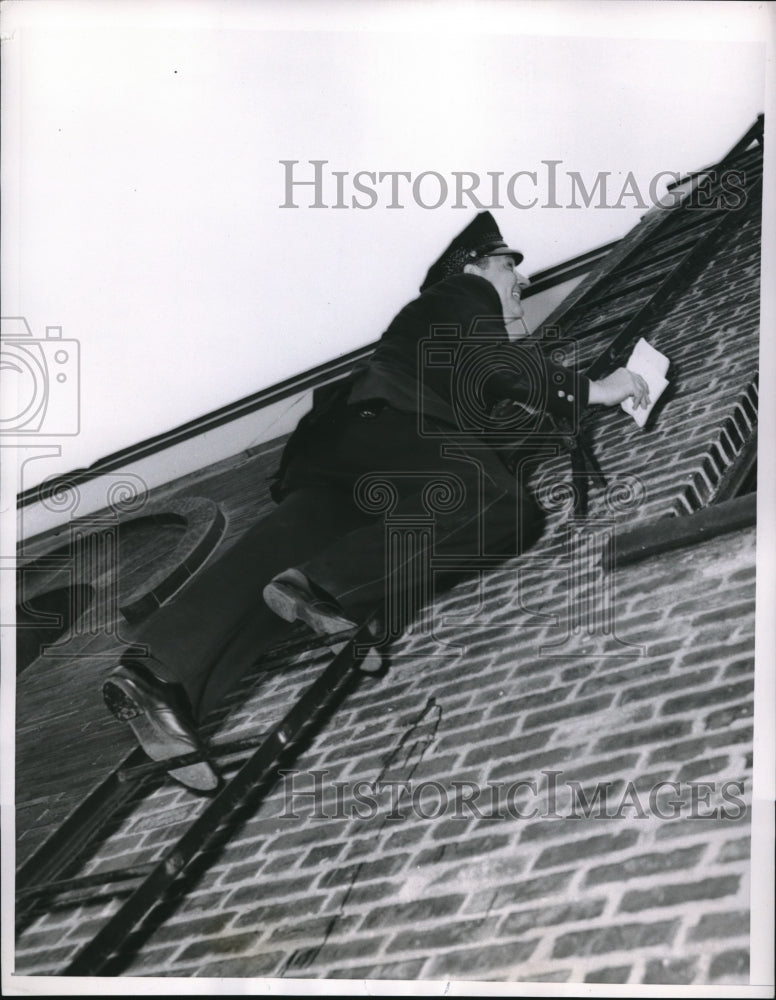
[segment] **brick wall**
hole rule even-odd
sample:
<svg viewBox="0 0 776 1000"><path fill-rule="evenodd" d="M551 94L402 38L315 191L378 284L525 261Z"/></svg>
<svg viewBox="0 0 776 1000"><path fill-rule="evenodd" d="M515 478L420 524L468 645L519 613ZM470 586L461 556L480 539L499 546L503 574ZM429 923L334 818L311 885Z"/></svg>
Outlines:
<svg viewBox="0 0 776 1000"><path fill-rule="evenodd" d="M216 835L205 854L126 943L112 970L118 975L491 980L552 982L691 984L748 982L755 529L730 531L607 573L599 558L610 532L689 513L712 499L719 480L752 429L757 361L757 205L745 218L688 289L643 335L673 360L674 390L651 429L640 430L618 410L599 412L593 426L597 454L616 491L594 493L589 519L577 522L555 497L545 538L527 556L460 585L435 601L431 628L420 621L393 645L387 675L363 680L322 731L307 745L259 808L244 809L236 829ZM203 804L184 789L165 785L124 816L85 871L156 859ZM323 655L312 653L276 669L259 667L211 727L221 738L240 736L271 725L319 671ZM97 929L117 904L97 895L87 904L57 907L35 921L18 939L17 972L54 974ZM217 497L231 514L230 538L255 517L246 484L257 471L250 461L238 471L213 470L211 478L166 488L167 494ZM593 357L607 341L603 333L579 342L582 356ZM566 475L559 459L542 470Z"/></svg>
<svg viewBox="0 0 776 1000"><path fill-rule="evenodd" d="M155 914L121 973L145 975L437 978L619 982L742 982L747 976L749 804L751 769L752 616L728 609L752 606L755 538L750 530L619 571L617 582L617 638L644 647L643 656L602 655L607 639L574 639L557 659L537 655L536 644L554 633L506 625L484 634L458 656L440 657L436 641L421 636L404 640L388 676L365 681L257 813L248 815L230 839L214 844L204 863ZM154 859L200 806L184 789L164 787L123 823L89 869ZM51 972L91 935L111 908L101 899L76 911L58 910L42 919L19 940L19 970ZM314 666L297 665L249 683L229 721L230 734L262 729L314 674ZM525 603L565 617L565 594L548 595L540 574L525 584ZM470 608L473 586L462 586L438 605L441 618ZM508 593L514 580L507 569L491 575L486 591ZM591 801L595 784L609 782L607 807ZM661 782L677 782L651 801L649 792ZM317 780L322 794L316 804L308 794ZM509 791L519 779L536 783L520 790Z"/></svg>

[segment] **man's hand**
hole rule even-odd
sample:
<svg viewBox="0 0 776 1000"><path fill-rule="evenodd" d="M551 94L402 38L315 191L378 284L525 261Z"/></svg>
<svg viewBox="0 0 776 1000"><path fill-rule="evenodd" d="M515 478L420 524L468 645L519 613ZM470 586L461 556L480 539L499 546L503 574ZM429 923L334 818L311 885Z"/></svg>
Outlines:
<svg viewBox="0 0 776 1000"><path fill-rule="evenodd" d="M607 377L590 383L589 398L589 403L610 406L616 405L631 397L634 403L634 408L642 407L646 409L650 403L648 386L643 377L624 368L619 368Z"/></svg>

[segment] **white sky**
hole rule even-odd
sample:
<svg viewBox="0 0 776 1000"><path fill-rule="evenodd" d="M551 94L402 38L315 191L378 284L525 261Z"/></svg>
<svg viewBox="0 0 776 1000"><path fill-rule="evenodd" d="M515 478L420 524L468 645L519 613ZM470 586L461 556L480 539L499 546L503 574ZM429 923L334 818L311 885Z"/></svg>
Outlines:
<svg viewBox="0 0 776 1000"><path fill-rule="evenodd" d="M62 456L33 463L34 475L24 484L83 465L377 338L396 310L413 296L429 264L475 210L423 209L404 197L405 209L390 209L387 185L373 209L311 209L305 188L294 195L301 208L284 210L283 159L327 161L327 170L440 172L536 170L540 200L536 208L494 211L506 239L523 250L528 274L618 237L639 221L643 208L543 208L545 159L562 160L560 172L578 171L589 186L600 170L622 180L631 169L645 193L654 173L695 169L718 160L764 109L766 8L750 3L462 3L428 4L201 2L139 4L27 0L3 5L3 316L24 315L38 339L51 324L80 342L81 432L59 440Z"/></svg>

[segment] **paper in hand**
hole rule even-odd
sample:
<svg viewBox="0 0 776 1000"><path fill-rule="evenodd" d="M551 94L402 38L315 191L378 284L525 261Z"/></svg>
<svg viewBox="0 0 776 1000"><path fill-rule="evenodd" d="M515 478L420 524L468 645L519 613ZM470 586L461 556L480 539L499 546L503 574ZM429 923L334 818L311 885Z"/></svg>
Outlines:
<svg viewBox="0 0 776 1000"><path fill-rule="evenodd" d="M627 413L631 415L638 426L643 427L651 411L659 398L669 383L665 377L670 363L668 358L654 348L644 339L640 338L633 350L626 364L627 369L642 376L648 384L650 401L648 407L635 409L633 399L629 397L621 403L621 408Z"/></svg>

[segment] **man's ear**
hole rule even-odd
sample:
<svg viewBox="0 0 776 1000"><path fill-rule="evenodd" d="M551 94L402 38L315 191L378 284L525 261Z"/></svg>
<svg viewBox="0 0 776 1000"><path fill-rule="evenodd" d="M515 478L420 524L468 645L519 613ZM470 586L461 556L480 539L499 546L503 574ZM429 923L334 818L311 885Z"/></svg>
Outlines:
<svg viewBox="0 0 776 1000"><path fill-rule="evenodd" d="M469 274L473 274L482 276L482 269L476 265L471 263L466 263L463 268L463 273Z"/></svg>

